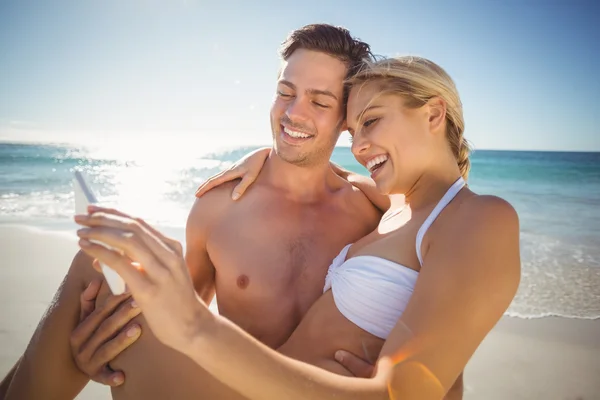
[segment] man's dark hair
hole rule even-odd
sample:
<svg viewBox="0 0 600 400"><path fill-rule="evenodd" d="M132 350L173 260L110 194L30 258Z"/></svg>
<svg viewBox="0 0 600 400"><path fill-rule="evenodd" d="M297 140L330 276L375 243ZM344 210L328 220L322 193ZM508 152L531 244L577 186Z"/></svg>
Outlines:
<svg viewBox="0 0 600 400"><path fill-rule="evenodd" d="M368 44L357 38L352 37L349 31L342 27L333 26L328 24L310 24L291 32L287 38L282 44L280 50L280 55L283 60L287 60L296 50L303 49L322 52L338 59L346 64L347 68L346 78L350 77L362 66L365 61L372 61L373 55ZM346 104L348 93L347 87L344 92L344 104Z"/></svg>

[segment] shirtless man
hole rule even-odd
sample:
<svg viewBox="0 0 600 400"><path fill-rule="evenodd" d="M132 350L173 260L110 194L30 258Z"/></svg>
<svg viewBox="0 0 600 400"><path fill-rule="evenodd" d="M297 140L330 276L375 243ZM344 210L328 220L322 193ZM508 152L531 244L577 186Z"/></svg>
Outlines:
<svg viewBox="0 0 600 400"><path fill-rule="evenodd" d="M326 272L331 261L343 246L364 236L376 227L381 215L365 195L333 171L328 161L340 133L344 130L345 98L343 80L355 65L370 54L368 45L352 38L346 30L325 25L311 25L293 32L284 43L281 52L283 63L270 115L274 147L258 179L238 202L231 200L232 183L222 185L196 200L189 216L186 231L186 260L198 295L208 304L216 292L220 313L269 346L276 348L285 342L314 301L321 296ZM73 399L90 380L73 361L69 339L81 316L80 296L85 287L100 276L90 265L92 260L78 252L47 313L43 318L23 356L1 385L7 391L5 399ZM126 379L123 384L112 388L113 399L234 399L242 397L209 375L186 357L160 344L154 337L140 315L134 319L144 333L134 344L109 363L113 369L125 371ZM122 298L110 296L104 284L96 303L115 302ZM126 314L131 309L129 301L120 305ZM90 341L83 346L98 347Z"/></svg>

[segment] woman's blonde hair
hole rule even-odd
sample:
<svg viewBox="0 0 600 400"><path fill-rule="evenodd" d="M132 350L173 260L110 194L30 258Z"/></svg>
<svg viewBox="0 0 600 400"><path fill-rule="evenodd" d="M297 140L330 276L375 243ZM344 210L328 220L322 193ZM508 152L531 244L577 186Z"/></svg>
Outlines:
<svg viewBox="0 0 600 400"><path fill-rule="evenodd" d="M413 56L403 56L364 62L358 72L348 79L347 84L353 86L368 83L374 83L380 86L381 94L395 94L405 98L405 107L416 108L423 106L432 98L438 97L446 102L446 136L452 152L456 159L463 178L467 180L470 169L470 163L469 156L471 151L469 143L463 136L464 130L464 121L461 101L455 85L452 79L440 66L425 58Z"/></svg>

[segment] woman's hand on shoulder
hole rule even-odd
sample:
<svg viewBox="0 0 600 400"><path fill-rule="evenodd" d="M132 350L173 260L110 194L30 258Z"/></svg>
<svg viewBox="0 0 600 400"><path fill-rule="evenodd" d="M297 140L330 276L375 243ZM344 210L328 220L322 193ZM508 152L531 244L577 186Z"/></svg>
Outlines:
<svg viewBox="0 0 600 400"><path fill-rule="evenodd" d="M263 167L266 160L270 154L271 148L260 148L247 154L228 168L210 177L198 187L195 196L199 198L212 189L225 183L241 178L240 182L233 190L231 197L234 201L239 199L245 192L251 184L255 181Z"/></svg>

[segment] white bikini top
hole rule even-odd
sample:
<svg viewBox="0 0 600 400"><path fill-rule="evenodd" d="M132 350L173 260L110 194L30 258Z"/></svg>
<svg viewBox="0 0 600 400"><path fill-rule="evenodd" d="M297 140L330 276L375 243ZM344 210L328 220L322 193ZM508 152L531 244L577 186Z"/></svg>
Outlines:
<svg viewBox="0 0 600 400"><path fill-rule="evenodd" d="M365 255L359 255L346 260L347 254L351 244L347 244L333 261L328 270L324 288L324 292L331 289L336 307L349 320L366 331L379 338L386 339L404 311L411 296L419 273L407 267L380 257ZM419 262L422 267L421 245L424 235L441 212L459 192L465 184L462 176L451 186L421 226L416 237L416 251Z"/></svg>

